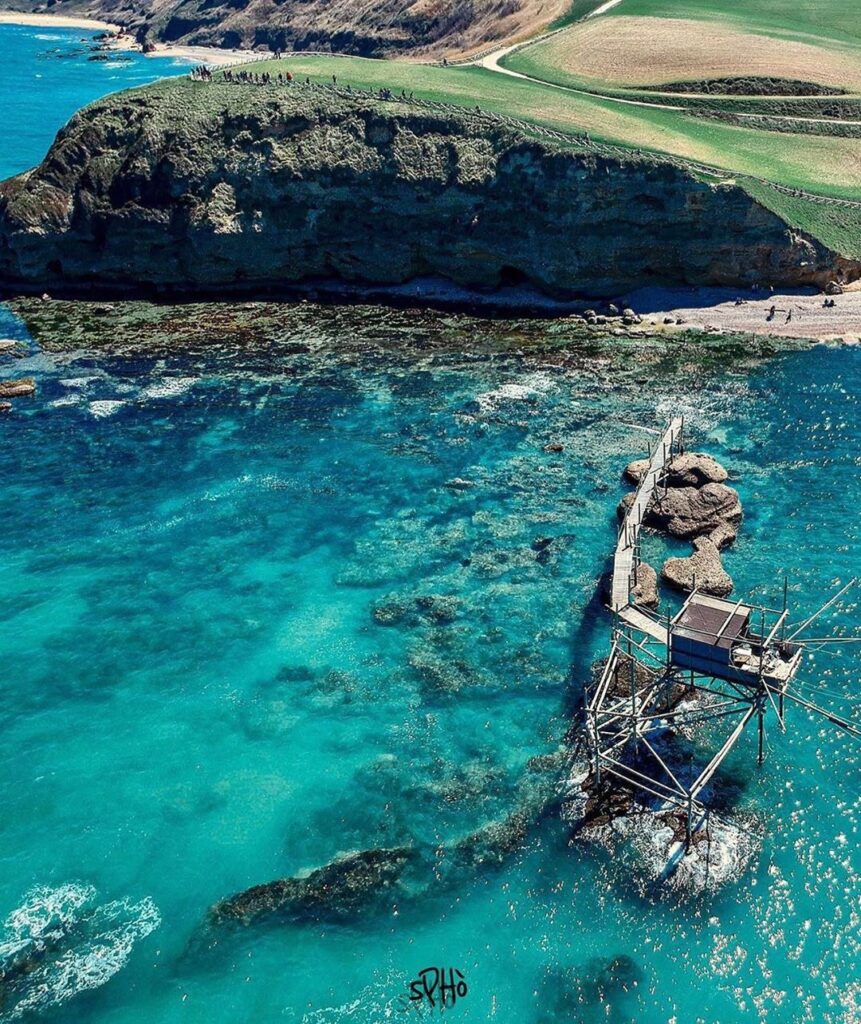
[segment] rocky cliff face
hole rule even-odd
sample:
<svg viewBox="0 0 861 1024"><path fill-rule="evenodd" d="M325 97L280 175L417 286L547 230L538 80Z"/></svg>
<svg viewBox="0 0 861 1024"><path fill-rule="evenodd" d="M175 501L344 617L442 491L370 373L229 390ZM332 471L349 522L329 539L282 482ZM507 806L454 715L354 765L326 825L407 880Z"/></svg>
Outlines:
<svg viewBox="0 0 861 1024"><path fill-rule="evenodd" d="M43 163L30 173L0 184L0 280L8 285L50 289L94 284L130 292L145 288L216 295L323 278L360 283L395 284L434 274L474 288L526 281L553 295L613 295L649 283L821 285L838 270L848 277L859 273L815 241L796 233L737 186L711 187L674 166L644 159L617 160L550 148L486 120L430 111L410 104L340 96L312 87L267 87L175 81L109 98L83 110L62 130Z"/></svg>

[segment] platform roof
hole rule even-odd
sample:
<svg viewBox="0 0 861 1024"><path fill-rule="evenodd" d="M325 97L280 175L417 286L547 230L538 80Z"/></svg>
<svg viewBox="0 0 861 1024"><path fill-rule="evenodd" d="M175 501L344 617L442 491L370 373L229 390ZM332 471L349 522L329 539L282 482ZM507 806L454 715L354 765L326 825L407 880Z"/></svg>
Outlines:
<svg viewBox="0 0 861 1024"><path fill-rule="evenodd" d="M728 649L741 633L751 614L752 607L736 602L694 593L688 600L673 627L672 632L686 638L721 648Z"/></svg>

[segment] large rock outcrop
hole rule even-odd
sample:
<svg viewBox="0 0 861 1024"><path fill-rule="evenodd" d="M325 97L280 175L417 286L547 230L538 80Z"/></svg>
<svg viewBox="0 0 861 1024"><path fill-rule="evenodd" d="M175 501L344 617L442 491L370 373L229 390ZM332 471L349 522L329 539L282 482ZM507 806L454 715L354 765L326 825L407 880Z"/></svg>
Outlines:
<svg viewBox="0 0 861 1024"><path fill-rule="evenodd" d="M715 187L668 163L645 157L616 158L564 150L533 141L488 118L303 86L264 86L174 81L100 100L74 116L35 171L0 184L0 283L18 288L71 290L92 285L127 293L145 290L216 295L281 287L314 279L393 285L433 274L478 289L526 281L555 296L617 294L645 284L670 283L743 285L762 280L778 285L820 284L859 269L797 232L735 185Z"/></svg>
<svg viewBox="0 0 861 1024"><path fill-rule="evenodd" d="M699 536L716 534L714 538L720 548L734 540L743 514L737 491L725 484L710 482L700 486L668 486L666 490L659 488L644 517L644 524L679 539L692 539ZM630 492L621 500L618 511L621 518L633 502L635 492Z"/></svg>
<svg viewBox="0 0 861 1024"><path fill-rule="evenodd" d="M713 540L706 536L693 539L694 553L687 557L674 557L666 560L661 571L661 578L674 588L686 592L692 592L695 588L700 592L719 597L727 597L733 591L733 581L723 566L719 550Z"/></svg>
<svg viewBox="0 0 861 1024"><path fill-rule="evenodd" d="M735 541L744 514L737 491L723 483L728 479L727 470L708 454L689 452L673 457L643 517L644 525L675 538L691 540L694 550L690 556L668 558L662 567L660 578L675 589L685 591L696 590L724 598L733 591L733 581L723 566L720 551ZM635 603L657 606L658 590L652 567L641 565L641 592L635 594ZM626 480L639 484L648 470L649 460L640 459L630 463L623 472ZM623 496L617 511L622 519L634 502L636 491ZM654 596L654 605L648 602Z"/></svg>
<svg viewBox="0 0 861 1024"><path fill-rule="evenodd" d="M667 467L666 480L670 487L702 486L707 483L724 483L728 477L727 471L711 456L705 453L685 452L674 456ZM625 478L634 484L638 484L647 471L649 464L649 459L640 459L629 463L624 472Z"/></svg>

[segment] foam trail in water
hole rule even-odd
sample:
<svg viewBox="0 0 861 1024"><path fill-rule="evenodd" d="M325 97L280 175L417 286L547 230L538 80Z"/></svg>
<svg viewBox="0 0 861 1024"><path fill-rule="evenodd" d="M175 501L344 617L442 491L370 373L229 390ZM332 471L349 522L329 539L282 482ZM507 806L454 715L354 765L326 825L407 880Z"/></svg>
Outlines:
<svg viewBox="0 0 861 1024"><path fill-rule="evenodd" d="M71 883L54 888L44 886L30 890L22 904L7 917L0 946L0 1021L14 1021L27 1013L59 1005L81 992L99 987L116 974L128 961L135 943L155 930L162 921L157 908L149 897L135 903L127 899L96 904L96 891L92 886Z"/></svg>

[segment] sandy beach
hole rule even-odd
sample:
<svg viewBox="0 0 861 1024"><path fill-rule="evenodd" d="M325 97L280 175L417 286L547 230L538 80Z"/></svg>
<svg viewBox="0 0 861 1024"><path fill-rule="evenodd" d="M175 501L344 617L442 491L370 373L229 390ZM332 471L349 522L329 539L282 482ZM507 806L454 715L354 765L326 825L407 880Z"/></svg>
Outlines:
<svg viewBox="0 0 861 1024"><path fill-rule="evenodd" d="M267 52L259 53L247 50L224 49L212 47L196 46L176 46L164 44L156 44L156 49L146 54L147 57L182 59L212 66L222 66L235 64L239 61L245 61L262 60L273 55Z"/></svg>
<svg viewBox="0 0 861 1024"><path fill-rule="evenodd" d="M38 14L19 12L0 12L0 24L11 24L27 26L51 28L68 28L91 29L95 31L119 31L119 26L108 22L92 19L49 14Z"/></svg>
<svg viewBox="0 0 861 1024"><path fill-rule="evenodd" d="M747 293L725 289L644 289L626 296L624 301L649 321L653 320L660 324L664 318L682 319L685 326L732 332L747 332L783 338L809 338L823 340L840 340L854 345L861 339L861 289L854 287L840 295L832 296L811 292L772 292ZM824 305L826 299L835 301L833 307ZM776 311L771 315L772 305Z"/></svg>
<svg viewBox="0 0 861 1024"><path fill-rule="evenodd" d="M45 28L74 28L99 32L112 32L117 34L110 42L111 47L120 50L140 50L140 46L132 35L121 33L121 26L100 20L51 14L38 14L19 12L0 12L0 23ZM251 51L199 46L175 46L157 43L155 50L147 53L147 57L176 59L216 66L230 65L243 60L263 59L267 54L258 54Z"/></svg>

